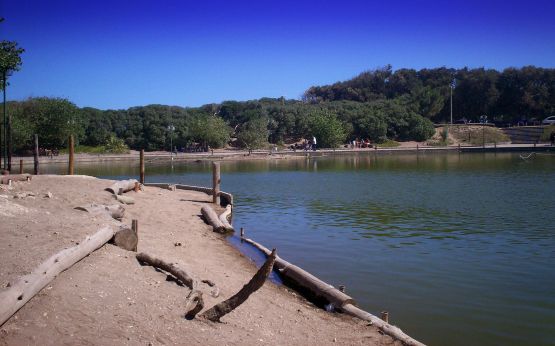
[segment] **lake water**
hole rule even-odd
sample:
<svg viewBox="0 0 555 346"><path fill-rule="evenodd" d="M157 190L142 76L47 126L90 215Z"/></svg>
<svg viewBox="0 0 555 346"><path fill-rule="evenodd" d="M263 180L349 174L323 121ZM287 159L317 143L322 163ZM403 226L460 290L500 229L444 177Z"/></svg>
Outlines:
<svg viewBox="0 0 555 346"><path fill-rule="evenodd" d="M362 308L377 315L385 309L389 312L390 322L399 326L410 335L430 345L555 345L555 154L538 154L527 160L511 153L379 155L364 153L357 155L335 156L283 160L226 162L221 164L223 190L235 194L234 226L246 228L247 236L271 248L277 248L279 255L334 285L344 284ZM147 165L147 182L168 182L207 186L211 184L210 163L168 164ZM76 173L111 178L121 178L137 174L137 164L77 164ZM64 172L65 166L43 167L52 172Z"/></svg>

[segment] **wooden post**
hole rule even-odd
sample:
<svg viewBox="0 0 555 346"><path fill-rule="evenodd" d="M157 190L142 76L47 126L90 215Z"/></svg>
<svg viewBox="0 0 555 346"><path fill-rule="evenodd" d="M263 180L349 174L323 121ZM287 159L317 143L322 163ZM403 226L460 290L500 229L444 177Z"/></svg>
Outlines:
<svg viewBox="0 0 555 346"><path fill-rule="evenodd" d="M417 144L416 149L418 153L419 147L419 145Z"/></svg>
<svg viewBox="0 0 555 346"><path fill-rule="evenodd" d="M144 149L141 149L140 154L140 183L143 184L144 184L145 180L145 175L144 158Z"/></svg>
<svg viewBox="0 0 555 346"><path fill-rule="evenodd" d="M381 314L381 318L384 322L388 323L388 315L389 315L387 311L382 311Z"/></svg>
<svg viewBox="0 0 555 346"><path fill-rule="evenodd" d="M221 178L220 175L220 164L216 162L212 162L213 184L213 203L218 204L219 206L220 202L220 195L219 197L220 189Z"/></svg>
<svg viewBox="0 0 555 346"><path fill-rule="evenodd" d="M458 144L458 150L460 153L461 150L461 146L459 142Z"/></svg>
<svg viewBox="0 0 555 346"><path fill-rule="evenodd" d="M36 133L34 136L34 175L38 175L39 173L39 153L38 136Z"/></svg>
<svg viewBox="0 0 555 346"><path fill-rule="evenodd" d="M20 159L20 163L19 168L20 166L19 170L19 174L23 174L23 160Z"/></svg>
<svg viewBox="0 0 555 346"><path fill-rule="evenodd" d="M74 173L74 139L73 135L70 135L69 140L68 147L69 145L69 158L68 171L68 175L73 175Z"/></svg>
<svg viewBox="0 0 555 346"><path fill-rule="evenodd" d="M138 221L137 219L133 219L132 222L132 229L135 233L137 238L137 245L138 243L138 238L139 240L138 233ZM136 245L134 250L135 252L137 251L137 247Z"/></svg>

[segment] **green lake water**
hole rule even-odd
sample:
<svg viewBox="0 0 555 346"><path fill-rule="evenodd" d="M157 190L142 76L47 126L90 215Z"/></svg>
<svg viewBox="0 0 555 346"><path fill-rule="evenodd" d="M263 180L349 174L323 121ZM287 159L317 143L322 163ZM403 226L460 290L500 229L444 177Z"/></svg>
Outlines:
<svg viewBox="0 0 555 346"><path fill-rule="evenodd" d="M225 162L221 164L223 190L235 194L234 227L245 227L248 236L270 248L275 247L282 257L336 286L343 284L362 308L377 315L384 310L389 311L390 321L412 336L430 345L555 345L555 154L538 154L525 161L516 153L376 155L371 152L358 155L331 156L298 159ZM210 163L171 163L147 163L147 182L168 182L207 186L211 184ZM137 164L106 163L102 164L77 164L76 173L109 178L120 178L138 175ZM44 172L63 173L65 166L42 166ZM248 252L245 245L232 238L232 242Z"/></svg>

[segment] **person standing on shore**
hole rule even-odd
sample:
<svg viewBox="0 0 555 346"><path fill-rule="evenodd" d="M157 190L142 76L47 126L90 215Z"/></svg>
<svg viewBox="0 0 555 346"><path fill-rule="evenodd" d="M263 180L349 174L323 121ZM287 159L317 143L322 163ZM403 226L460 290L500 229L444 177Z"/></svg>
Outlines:
<svg viewBox="0 0 555 346"><path fill-rule="evenodd" d="M315 151L316 151L316 147L317 143L316 138L317 137L313 136L312 143L312 150Z"/></svg>
<svg viewBox="0 0 555 346"><path fill-rule="evenodd" d="M554 131L552 132L551 133L550 138L551 146L554 146L555 144L555 131Z"/></svg>

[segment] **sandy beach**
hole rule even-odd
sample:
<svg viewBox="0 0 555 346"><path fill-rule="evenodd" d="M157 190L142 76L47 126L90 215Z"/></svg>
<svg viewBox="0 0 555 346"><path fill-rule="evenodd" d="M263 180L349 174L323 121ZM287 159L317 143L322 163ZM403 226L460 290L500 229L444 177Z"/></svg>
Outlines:
<svg viewBox="0 0 555 346"><path fill-rule="evenodd" d="M133 345L199 344L210 345L311 345L342 344L389 345L400 344L363 321L337 313L329 313L316 307L291 290L268 281L241 306L217 323L208 322L200 319L186 320L183 315L184 301L189 289L167 280L167 275L149 266L141 266L135 258L135 253L107 244L61 274L6 322L0 329L0 345L53 344L106 345L120 344ZM105 191L112 181L82 176L35 176L30 182L15 182L11 189L3 184L0 193L0 286L4 290L9 283L28 273L54 253L74 245L104 225L116 226L117 222L73 208L89 203L110 204L117 203L110 192ZM196 280L212 280L220 290L216 299L212 288L202 282L198 288L204 292L206 309L234 294L256 273L256 265L228 243L223 236L213 232L200 218L200 207L212 201L206 194L190 191L172 191L146 186L144 191L125 193L135 199L135 205L127 205L123 223L130 224L132 219L139 220L139 252L145 252L170 262L176 262Z"/></svg>

